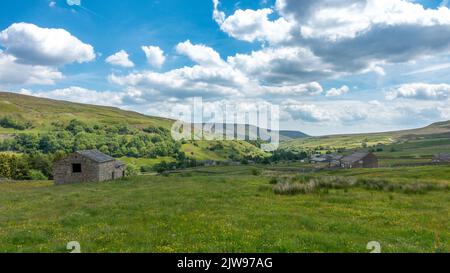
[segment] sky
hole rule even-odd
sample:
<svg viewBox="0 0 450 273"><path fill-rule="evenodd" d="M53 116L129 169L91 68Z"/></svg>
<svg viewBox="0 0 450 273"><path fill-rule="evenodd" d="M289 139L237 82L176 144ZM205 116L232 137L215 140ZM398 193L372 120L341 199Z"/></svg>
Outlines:
<svg viewBox="0 0 450 273"><path fill-rule="evenodd" d="M247 107L268 103L279 106L281 115L280 128L300 131L313 135L374 132L415 128L450 119L450 12L448 1L432 0L413 1L401 0L190 0L113 0L105 1L83 0L19 0L15 1L3 1L0 13L0 90L62 100L118 107L151 115L171 117L174 110L190 105L193 97L202 97L206 108L215 109L226 103L236 103Z"/></svg>

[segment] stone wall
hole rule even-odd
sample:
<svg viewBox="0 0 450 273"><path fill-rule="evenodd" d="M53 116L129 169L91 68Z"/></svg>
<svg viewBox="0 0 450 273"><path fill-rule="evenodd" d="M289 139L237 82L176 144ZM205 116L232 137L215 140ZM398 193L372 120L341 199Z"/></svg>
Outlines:
<svg viewBox="0 0 450 273"><path fill-rule="evenodd" d="M378 168L379 166L378 159L374 154L370 153L364 158L362 167L365 168Z"/></svg>
<svg viewBox="0 0 450 273"><path fill-rule="evenodd" d="M99 182L123 178L125 170L125 165L117 167L117 161L113 161L102 163L95 162L76 153L64 158L55 163L53 172L55 185L67 184L83 182ZM72 164L81 164L81 173L73 173L72 168Z"/></svg>
<svg viewBox="0 0 450 273"><path fill-rule="evenodd" d="M113 161L109 162L103 163L99 165L99 176L98 181L106 181L110 180L119 179L123 177L124 176L125 166L116 167L117 162L116 161Z"/></svg>
<svg viewBox="0 0 450 273"><path fill-rule="evenodd" d="M371 153L369 154L359 161L358 161L351 163L343 163L342 162L341 167L348 168L377 168L379 167L378 158L373 154Z"/></svg>
<svg viewBox="0 0 450 273"><path fill-rule="evenodd" d="M55 163L53 172L54 176L54 180L56 185L83 182L98 181L99 165L96 163L75 153L70 155L67 157L62 159ZM72 164L81 164L82 172L80 173L72 173Z"/></svg>

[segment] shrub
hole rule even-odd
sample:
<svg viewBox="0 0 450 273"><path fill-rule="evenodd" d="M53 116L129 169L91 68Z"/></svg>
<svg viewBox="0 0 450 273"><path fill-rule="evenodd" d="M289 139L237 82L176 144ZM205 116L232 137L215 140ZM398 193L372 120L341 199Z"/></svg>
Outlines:
<svg viewBox="0 0 450 273"><path fill-rule="evenodd" d="M295 183L289 183L283 182L285 183L279 183L275 185L273 189L275 194L284 195L307 194L315 191L317 186L314 182L310 182L305 184Z"/></svg>
<svg viewBox="0 0 450 273"><path fill-rule="evenodd" d="M126 176L135 176L139 174L139 169L136 165L132 164L127 164L126 169L126 173L125 171Z"/></svg>
<svg viewBox="0 0 450 273"><path fill-rule="evenodd" d="M37 170L30 170L29 172L29 176L30 180L46 180L49 178L45 176L41 171Z"/></svg>
<svg viewBox="0 0 450 273"><path fill-rule="evenodd" d="M252 169L251 171L252 175L257 176L261 175L262 171L261 173L261 170L257 169Z"/></svg>
<svg viewBox="0 0 450 273"><path fill-rule="evenodd" d="M32 127L32 123L29 121L25 121L19 120L9 116L5 116L7 117L0 118L0 126L4 128L10 128L18 130L24 130L28 129Z"/></svg>
<svg viewBox="0 0 450 273"><path fill-rule="evenodd" d="M276 177L272 177L269 182L270 184L274 185L278 183L278 179Z"/></svg>
<svg viewBox="0 0 450 273"><path fill-rule="evenodd" d="M140 171L142 173L148 173L153 171L153 169L154 171L153 166L141 166Z"/></svg>

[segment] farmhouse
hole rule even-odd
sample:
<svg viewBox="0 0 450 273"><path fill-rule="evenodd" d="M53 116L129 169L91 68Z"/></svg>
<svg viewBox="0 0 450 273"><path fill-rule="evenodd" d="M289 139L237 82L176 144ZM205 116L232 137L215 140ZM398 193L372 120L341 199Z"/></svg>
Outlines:
<svg viewBox="0 0 450 273"><path fill-rule="evenodd" d="M434 155L433 159L433 163L450 163L450 154L442 153Z"/></svg>
<svg viewBox="0 0 450 273"><path fill-rule="evenodd" d="M321 154L316 154L312 156L310 160L311 163L319 163L328 162L328 158L327 155Z"/></svg>
<svg viewBox="0 0 450 273"><path fill-rule="evenodd" d="M341 167L346 168L378 168L378 159L375 155L375 154L367 152L357 152L350 155L344 157L340 160L341 166Z"/></svg>
<svg viewBox="0 0 450 273"><path fill-rule="evenodd" d="M310 162L313 163L329 163L330 167L333 166L340 166L340 161L343 157L342 155L332 154L326 154L324 155L316 155L312 156Z"/></svg>
<svg viewBox="0 0 450 273"><path fill-rule="evenodd" d="M98 182L117 179L125 176L125 164L111 157L96 150L87 150L85 151L78 151L58 161L54 164L54 180L56 185L84 182Z"/></svg>

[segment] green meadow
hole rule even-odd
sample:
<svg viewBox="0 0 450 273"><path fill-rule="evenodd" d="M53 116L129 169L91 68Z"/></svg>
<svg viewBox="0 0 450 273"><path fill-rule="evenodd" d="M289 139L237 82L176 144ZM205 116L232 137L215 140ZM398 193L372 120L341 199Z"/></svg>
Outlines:
<svg viewBox="0 0 450 273"><path fill-rule="evenodd" d="M280 147L283 152L288 151L314 153L339 152L347 154L360 149L374 151L379 160L381 169L355 169L319 170L327 165L300 163L280 163L287 159L273 160L273 164L205 167L181 169L158 175L152 173L152 167L161 162L175 162L175 153L159 153L147 157L148 152L164 146L167 151L173 141L150 140L148 128L158 128L159 134L170 128L173 120L146 116L114 108L70 103L0 92L0 118L8 118L17 123L0 128L0 140L6 142L23 134L30 136L44 135L74 120L81 122L88 128L97 126L101 128L125 124L130 132L112 138L106 132L99 137L90 131L93 140L86 143L93 147L103 141L115 140L124 149L117 158L148 173L112 182L53 186L53 181L7 181L0 179L0 252L70 252L66 248L68 242L79 241L83 252L370 252L365 248L370 241L380 242L383 252L450 252L450 165L433 166L429 164L436 153L450 152L450 122L442 122L414 130L369 134L308 137L295 139L285 138ZM241 161L245 158L265 158L271 156L249 142L241 141L186 141L176 147L177 153L198 161ZM45 146L37 143L22 141L20 147ZM82 143L79 135L73 134L74 145ZM105 150L117 152L118 148L104 146ZM47 142L58 144L59 137ZM140 149L131 153L132 146Z"/></svg>
<svg viewBox="0 0 450 273"><path fill-rule="evenodd" d="M239 166L199 168L181 171L164 176L138 176L112 182L53 186L52 182L0 182L0 252L68 252L65 245L71 241L79 241L82 252L370 252L365 248L369 241L379 241L383 252L450 252L450 197L448 189L450 178L450 166L409 167L392 169L361 170L347 170L320 172L309 172L306 165L297 163L268 166ZM291 176L307 176L367 177L391 179L393 183L428 183L446 185L446 189L432 190L422 193L389 192L359 188L335 189L308 194L286 195L275 195L272 183L274 177ZM298 172L301 167L305 173Z"/></svg>

